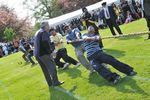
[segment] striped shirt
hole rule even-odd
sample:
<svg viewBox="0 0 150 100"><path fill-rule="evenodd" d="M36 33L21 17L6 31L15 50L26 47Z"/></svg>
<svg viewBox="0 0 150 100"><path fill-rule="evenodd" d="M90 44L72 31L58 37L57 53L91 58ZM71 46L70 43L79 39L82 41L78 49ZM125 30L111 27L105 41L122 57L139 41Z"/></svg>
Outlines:
<svg viewBox="0 0 150 100"><path fill-rule="evenodd" d="M83 43L87 56L88 57L89 57L95 53L96 52L101 50L100 45L99 47L99 42L97 41L84 41ZM91 34L87 33L89 34L85 34L81 37L84 39L86 39L88 37L94 37L99 35Z"/></svg>

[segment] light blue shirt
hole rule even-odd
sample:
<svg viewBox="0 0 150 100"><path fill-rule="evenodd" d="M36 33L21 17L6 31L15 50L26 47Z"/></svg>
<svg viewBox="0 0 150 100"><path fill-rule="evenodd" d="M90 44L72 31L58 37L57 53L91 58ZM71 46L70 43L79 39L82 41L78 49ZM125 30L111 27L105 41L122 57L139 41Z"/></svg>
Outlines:
<svg viewBox="0 0 150 100"><path fill-rule="evenodd" d="M76 33L80 33L80 31L79 30L75 28L76 29L74 29L70 32L68 33L66 37L66 41L72 41L77 39L76 34ZM81 46L82 44L82 42L78 42L76 43L72 43L72 45L76 48Z"/></svg>

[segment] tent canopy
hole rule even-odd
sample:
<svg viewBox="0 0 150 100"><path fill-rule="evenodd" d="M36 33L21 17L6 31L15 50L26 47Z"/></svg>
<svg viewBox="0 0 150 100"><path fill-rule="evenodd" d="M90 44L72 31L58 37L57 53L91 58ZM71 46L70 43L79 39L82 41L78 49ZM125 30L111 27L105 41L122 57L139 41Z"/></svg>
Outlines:
<svg viewBox="0 0 150 100"><path fill-rule="evenodd" d="M70 21L75 18L77 18L81 16L82 14L82 10L80 9L75 11L74 11L70 13L65 14L61 16L57 17L47 20L48 21L50 26L56 26ZM118 1L116 0L104 0L102 1L97 3L89 6L85 8L89 9L87 10L89 11L97 9L103 6L100 5L104 2L108 2L106 3L109 4Z"/></svg>

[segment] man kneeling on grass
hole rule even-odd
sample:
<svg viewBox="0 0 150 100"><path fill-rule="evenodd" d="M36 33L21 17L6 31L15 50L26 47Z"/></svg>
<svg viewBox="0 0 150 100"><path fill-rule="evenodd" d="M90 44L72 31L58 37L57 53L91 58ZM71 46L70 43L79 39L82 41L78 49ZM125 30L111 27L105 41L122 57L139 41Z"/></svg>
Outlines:
<svg viewBox="0 0 150 100"><path fill-rule="evenodd" d="M114 83L114 84L118 83L121 78L119 74L115 73L112 72L106 68L100 65L103 63L111 65L116 69L121 72L129 76L133 76L137 74L134 70L133 72L133 68L126 64L119 61L110 55L107 54L102 51L99 45L99 43L100 37L97 35L95 35L95 31L93 27L91 25L88 29L88 33L83 35L84 43L83 42L86 51L88 60L90 61L91 65L93 65L94 69L104 78L110 82Z"/></svg>

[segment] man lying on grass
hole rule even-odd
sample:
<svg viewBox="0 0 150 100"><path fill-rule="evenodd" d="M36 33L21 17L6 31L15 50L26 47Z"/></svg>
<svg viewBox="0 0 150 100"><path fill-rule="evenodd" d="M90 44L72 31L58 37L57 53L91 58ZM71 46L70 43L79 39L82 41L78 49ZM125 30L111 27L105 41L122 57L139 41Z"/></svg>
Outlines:
<svg viewBox="0 0 150 100"><path fill-rule="evenodd" d="M86 51L87 57L91 64L94 68L102 77L110 82L114 83L114 84L118 83L121 78L117 73L114 73L109 70L100 64L102 64L103 63L111 65L116 69L121 72L129 76L133 76L137 74L134 70L133 72L133 68L126 64L119 61L110 55L107 54L103 52L99 45L99 41L101 38L97 35L95 35L95 31L93 27L91 25L88 29L88 33L84 34L82 38L83 38L84 42L84 44L83 42Z"/></svg>

